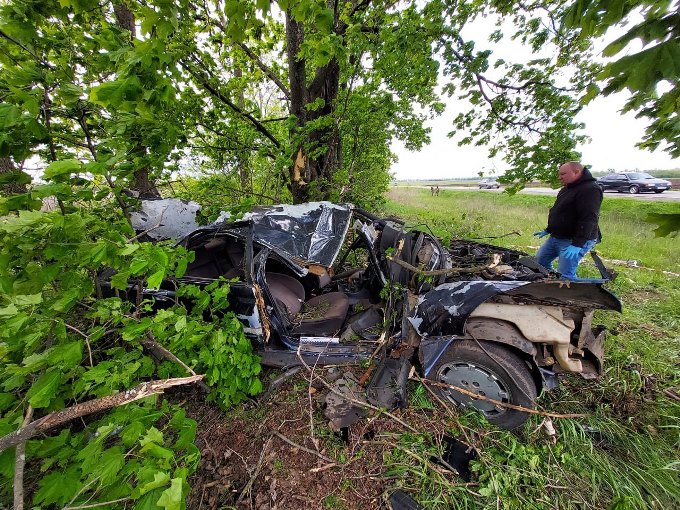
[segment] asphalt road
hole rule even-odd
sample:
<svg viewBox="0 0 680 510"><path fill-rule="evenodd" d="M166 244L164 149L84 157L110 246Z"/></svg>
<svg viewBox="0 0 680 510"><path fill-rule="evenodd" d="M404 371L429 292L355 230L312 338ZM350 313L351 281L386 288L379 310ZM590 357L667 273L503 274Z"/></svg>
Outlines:
<svg viewBox="0 0 680 510"><path fill-rule="evenodd" d="M671 190L659 194L655 193L647 193L633 194L608 191L604 194L605 199L610 198L623 198L637 200L662 201L680 201L680 191L675 191ZM501 189L480 189L468 186L441 186L440 189L476 191L488 193L498 193L504 191ZM547 188L525 188L519 193L527 194L550 195L555 196L559 190Z"/></svg>

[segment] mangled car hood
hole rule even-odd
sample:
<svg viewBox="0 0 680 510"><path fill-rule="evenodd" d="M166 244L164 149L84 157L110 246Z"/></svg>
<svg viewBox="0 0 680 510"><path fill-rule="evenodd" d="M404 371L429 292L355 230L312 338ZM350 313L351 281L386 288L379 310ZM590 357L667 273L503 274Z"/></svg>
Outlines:
<svg viewBox="0 0 680 510"><path fill-rule="evenodd" d="M499 294L505 294L524 298L528 300L550 305L560 305L597 308L621 311L621 303L616 297L599 284L580 282L567 282L562 280L530 282L524 281L491 281L479 280L453 282L440 285L420 296L416 305L409 317L409 321L421 336L460 335L464 332L465 323L472 312L481 304Z"/></svg>

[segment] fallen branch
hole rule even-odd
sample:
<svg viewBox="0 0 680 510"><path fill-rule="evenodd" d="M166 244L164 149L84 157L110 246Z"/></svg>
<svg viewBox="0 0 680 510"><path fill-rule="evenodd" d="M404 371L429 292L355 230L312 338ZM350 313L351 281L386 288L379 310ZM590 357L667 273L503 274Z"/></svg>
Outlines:
<svg viewBox="0 0 680 510"><path fill-rule="evenodd" d="M111 395L81 403L49 414L5 436L0 439L0 452L10 447L14 446L50 429L80 417L130 403L153 395L163 393L165 389L176 386L190 384L202 380L203 375L196 375L190 377L151 381L143 383L134 388Z"/></svg>
<svg viewBox="0 0 680 510"><path fill-rule="evenodd" d="M469 390L457 386L424 379L418 376L414 376L412 379L417 380L424 384L447 389L452 389L474 399L477 399L489 402L500 407L519 411L551 418L581 418L587 416L584 414L564 414L554 413L528 408L521 406L507 403L490 398L485 396L479 395Z"/></svg>
<svg viewBox="0 0 680 510"><path fill-rule="evenodd" d="M387 259L392 262L414 273L426 276L438 276L452 274L463 274L474 273L493 268L500 264L501 260L501 256L498 254L493 254L491 260L488 264L479 266L460 268L454 268L426 271L418 268L400 259L388 256Z"/></svg>
<svg viewBox="0 0 680 510"><path fill-rule="evenodd" d="M326 462L337 466L338 462L328 457L327 457L316 451L305 447L292 441L282 434L277 431L274 431L273 434L288 444L296 448L311 454L315 455Z"/></svg>
<svg viewBox="0 0 680 510"><path fill-rule="evenodd" d="M197 376L196 372L170 351L156 341L151 331L147 330L146 332L147 340L141 340L140 342L144 348L151 352L155 357L176 363L185 369L191 376ZM206 393L210 393L211 389L206 383L201 380L198 383L200 389Z"/></svg>
<svg viewBox="0 0 680 510"><path fill-rule="evenodd" d="M25 442L21 442L17 446L15 454L14 493L14 510L23 510L24 506L24 501L23 478L25 463ZM33 413L33 407L29 404L23 422L23 427L26 427L31 421Z"/></svg>

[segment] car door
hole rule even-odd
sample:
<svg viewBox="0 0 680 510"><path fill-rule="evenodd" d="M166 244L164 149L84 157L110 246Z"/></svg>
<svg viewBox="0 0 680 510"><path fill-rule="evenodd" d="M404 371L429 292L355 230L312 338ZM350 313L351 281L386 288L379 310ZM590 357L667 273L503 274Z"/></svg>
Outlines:
<svg viewBox="0 0 680 510"><path fill-rule="evenodd" d="M629 186L629 179L627 175L625 174L616 174L614 185L614 188L618 191L620 191L627 190Z"/></svg>

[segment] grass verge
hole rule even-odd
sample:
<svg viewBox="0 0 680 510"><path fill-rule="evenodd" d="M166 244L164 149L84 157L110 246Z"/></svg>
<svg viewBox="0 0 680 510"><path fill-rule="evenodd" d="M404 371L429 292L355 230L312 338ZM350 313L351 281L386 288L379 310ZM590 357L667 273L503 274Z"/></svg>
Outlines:
<svg viewBox="0 0 680 510"><path fill-rule="evenodd" d="M473 413L446 420L448 433L468 440L481 454L473 466L476 481L472 486L450 481L396 447L385 459L390 473L401 475L401 485L427 508L594 508L636 509L641 508L680 508L680 403L673 396L680 386L680 278L662 271L680 272L677 238L655 238L644 218L648 212L679 212L680 206L672 203L647 203L605 198L600 221L604 239L598 250L607 259L636 260L649 269L618 267L619 277L608 286L624 300L624 314L598 313L595 320L611 328L606 347L605 374L599 381L585 381L577 377L567 377L559 390L543 395L539 401L544 408L559 412L584 414L585 418L556 421L557 441L553 444L541 434L541 417L533 417L520 434L494 429ZM385 212L406 219L410 226L427 223L440 238L500 236L515 231L516 235L487 240L491 243L532 252L540 244L531 233L544 227L553 197L486 194L445 190L433 198L427 189L392 189ZM427 434L400 439L411 445L435 445L436 437ZM595 268L585 267L579 270L591 275Z"/></svg>

